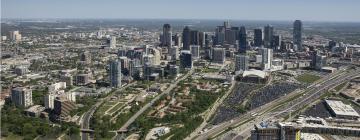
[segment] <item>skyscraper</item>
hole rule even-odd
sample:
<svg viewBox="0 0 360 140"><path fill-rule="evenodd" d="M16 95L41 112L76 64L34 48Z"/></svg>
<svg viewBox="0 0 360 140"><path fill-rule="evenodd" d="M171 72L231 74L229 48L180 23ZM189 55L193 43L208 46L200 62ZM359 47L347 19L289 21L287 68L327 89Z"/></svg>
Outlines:
<svg viewBox="0 0 360 140"><path fill-rule="evenodd" d="M190 29L187 25L183 30L183 34L182 38L183 44L183 50L190 50L190 48L191 36Z"/></svg>
<svg viewBox="0 0 360 140"><path fill-rule="evenodd" d="M195 30L191 30L190 33L190 45L199 45L200 44L200 40L199 31Z"/></svg>
<svg viewBox="0 0 360 140"><path fill-rule="evenodd" d="M264 48L261 50L262 58L262 66L263 70L267 70L271 69L273 56L273 50L268 48Z"/></svg>
<svg viewBox="0 0 360 140"><path fill-rule="evenodd" d="M281 37L281 35L274 35L273 37L272 44L271 45L274 50L280 50L281 42L282 42Z"/></svg>
<svg viewBox="0 0 360 140"><path fill-rule="evenodd" d="M262 29L254 29L254 46L259 47L263 46L262 45L263 37L262 33Z"/></svg>
<svg viewBox="0 0 360 140"><path fill-rule="evenodd" d="M182 52L181 50L180 59L180 67L182 70L186 68L190 68L191 69L193 65L192 59L192 55L190 51L191 50L183 50Z"/></svg>
<svg viewBox="0 0 360 140"><path fill-rule="evenodd" d="M172 46L169 51L169 55L171 56L171 60L178 60L179 58L179 47L177 46Z"/></svg>
<svg viewBox="0 0 360 140"><path fill-rule="evenodd" d="M237 50L241 53L246 53L247 41L247 37L246 30L244 26L242 26L240 27L239 38L239 50Z"/></svg>
<svg viewBox="0 0 360 140"><path fill-rule="evenodd" d="M214 63L218 63L223 64L225 61L225 49L223 48L213 48L212 54L213 56L212 55L212 60Z"/></svg>
<svg viewBox="0 0 360 140"><path fill-rule="evenodd" d="M181 39L182 41L181 35L177 34L176 33L173 37L174 43L174 45L180 47L181 49L182 43Z"/></svg>
<svg viewBox="0 0 360 140"><path fill-rule="evenodd" d="M11 90L11 100L16 106L21 107L28 107L32 105L33 104L32 97L32 90L24 87L16 87Z"/></svg>
<svg viewBox="0 0 360 140"><path fill-rule="evenodd" d="M190 45L191 49L192 59L195 60L200 58L200 46L198 45Z"/></svg>
<svg viewBox="0 0 360 140"><path fill-rule="evenodd" d="M294 24L293 25L293 39L294 45L298 46L297 47L293 47L297 49L296 51L298 50L302 50L302 29L303 31L302 27L302 23L301 20L295 20Z"/></svg>
<svg viewBox="0 0 360 140"><path fill-rule="evenodd" d="M222 45L224 43L225 39L225 28L223 26L219 26L216 28L215 35L215 40L214 45Z"/></svg>
<svg viewBox="0 0 360 140"><path fill-rule="evenodd" d="M200 47L203 47L201 48L205 47L206 37L206 36L205 32L199 32L199 43Z"/></svg>
<svg viewBox="0 0 360 140"><path fill-rule="evenodd" d="M269 25L266 25L264 28L264 46L267 48L271 48L271 44L273 36L273 27Z"/></svg>
<svg viewBox="0 0 360 140"><path fill-rule="evenodd" d="M249 66L248 65L249 61L249 57L245 55L236 55L235 58L235 71L243 71L248 70Z"/></svg>
<svg viewBox="0 0 360 140"><path fill-rule="evenodd" d="M171 47L172 45L172 33L170 24L164 24L163 27L163 32L161 41L163 42L161 42L162 46L164 46Z"/></svg>
<svg viewBox="0 0 360 140"><path fill-rule="evenodd" d="M121 72L121 62L118 60L110 60L110 71L109 75L110 79L110 85L111 87L115 87L117 88L121 87L121 77L122 79Z"/></svg>
<svg viewBox="0 0 360 140"><path fill-rule="evenodd" d="M223 24L224 28L230 28L230 24L229 21L224 21L224 26Z"/></svg>
<svg viewBox="0 0 360 140"><path fill-rule="evenodd" d="M238 32L238 30L234 30L230 28L226 28L225 33L225 38L226 44L235 45L236 43L236 41L237 37L236 39Z"/></svg>

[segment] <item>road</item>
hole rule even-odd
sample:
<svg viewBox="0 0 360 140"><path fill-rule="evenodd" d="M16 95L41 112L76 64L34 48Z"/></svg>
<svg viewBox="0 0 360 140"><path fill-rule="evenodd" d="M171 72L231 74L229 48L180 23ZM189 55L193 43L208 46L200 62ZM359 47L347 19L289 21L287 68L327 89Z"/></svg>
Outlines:
<svg viewBox="0 0 360 140"><path fill-rule="evenodd" d="M312 89L308 92L309 96L307 96L301 99L301 98L290 103L290 105L287 105L283 108L278 111L280 112L263 114L260 118L250 124L256 124L261 122L262 121L272 120L278 118L282 118L288 115L292 112L296 110L298 110L307 105L310 104L316 100L324 94L326 90L331 89L341 84L346 81L348 81L355 77L360 75L360 71L356 71L351 73L350 73L345 76L339 77L334 79L319 86L317 86ZM244 127L242 128L237 128L241 130L240 132L239 132L237 137L245 137L245 138L250 136L250 132L252 128L253 127Z"/></svg>
<svg viewBox="0 0 360 140"><path fill-rule="evenodd" d="M248 122L252 120L253 114L257 113L258 114L262 114L256 118L260 118L269 119L272 117L280 115L278 114L283 114L283 112L287 111L292 110L296 107L301 107L302 104L306 103L310 103L310 101L316 97L320 97L323 90L331 87L335 87L335 85L341 83L341 81L347 80L352 77L356 75L359 75L359 71L354 71L356 72L348 73L342 73L340 72L326 77L322 81L308 87L309 88L305 91L304 95L309 95L305 98L300 98L301 100L302 101L297 103L288 101L291 100L300 99L298 98L293 99L293 97L297 97L298 93L293 93L286 95L286 96L279 99L273 101L265 105L255 109L241 116L230 121L225 122L216 126L202 134L198 135L199 136L195 139L205 139L210 138L224 131L229 128L233 128L238 126L239 125L241 126L248 123ZM275 109L273 108L283 105L284 103L288 103L292 105L290 107L286 106L285 105L282 113L271 115L268 117L263 117L269 114L269 110ZM247 127L248 129L246 130L250 130L251 127ZM347 76L342 76L345 75Z"/></svg>
<svg viewBox="0 0 360 140"><path fill-rule="evenodd" d="M136 84L136 82L132 82L134 83L131 83L127 85L116 90L104 98L103 99L99 99L99 101L95 104L85 113L84 113L81 123L81 129L89 129L89 126L90 120L96 110L104 101L108 101L111 97L112 96L116 93L126 88L135 84ZM81 139L84 140L88 140L89 138L89 137L88 133L82 132L81 133Z"/></svg>
<svg viewBox="0 0 360 140"><path fill-rule="evenodd" d="M157 96L148 103L145 105L129 119L119 130L120 131L128 130L126 129L143 113L149 108L158 100L164 95L167 94L176 87L179 82L185 79L189 76L193 74L194 70L192 68L190 71L179 79L172 83L170 85L166 90ZM120 135L117 134L116 139L120 139Z"/></svg>
<svg viewBox="0 0 360 140"><path fill-rule="evenodd" d="M186 140L190 140L195 137L198 133L202 131L204 127L208 124L208 122L213 115L216 111L217 109L223 102L233 90L235 86L236 82L237 81L233 80L229 89L225 94L226 95L224 95L215 102L214 105L205 112L204 113L204 120L200 126L196 128L196 130L189 135L189 136L184 139Z"/></svg>

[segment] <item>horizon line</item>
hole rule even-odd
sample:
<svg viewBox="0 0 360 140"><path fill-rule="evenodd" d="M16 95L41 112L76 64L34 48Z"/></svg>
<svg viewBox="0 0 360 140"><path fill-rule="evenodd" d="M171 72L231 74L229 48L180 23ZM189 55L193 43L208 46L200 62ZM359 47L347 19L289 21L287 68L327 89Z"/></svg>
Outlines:
<svg viewBox="0 0 360 140"><path fill-rule="evenodd" d="M109 17L105 18L100 18L96 17L90 18L66 18L38 18L40 17L32 18L17 18L19 17L11 18L7 17L5 18L1 18L1 21L6 20L41 20L39 19L46 20L200 20L198 21L204 20L223 21L228 21L226 20L235 21L266 21L285 22L292 22L296 20L300 20L304 22L317 22L336 23L360 23L360 19L359 21L353 20L354 21L347 20L341 21L333 20L335 21L325 20L308 20L296 19L294 18L293 20L287 19L276 19L272 20L266 19L236 19L216 18L136 18L138 17L132 18L113 18Z"/></svg>

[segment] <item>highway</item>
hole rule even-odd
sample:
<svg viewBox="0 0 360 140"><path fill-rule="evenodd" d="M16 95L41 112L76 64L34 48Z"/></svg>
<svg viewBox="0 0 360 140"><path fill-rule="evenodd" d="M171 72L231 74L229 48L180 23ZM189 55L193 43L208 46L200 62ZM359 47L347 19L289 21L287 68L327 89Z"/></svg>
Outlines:
<svg viewBox="0 0 360 140"><path fill-rule="evenodd" d="M341 84L346 81L348 81L355 77L360 75L360 71L357 71L350 73L345 76L340 77L336 78L331 81L327 82L320 86L317 86L310 90L307 94L311 94L310 95L303 98L299 98L289 103L282 108L279 109L279 112L273 113L268 113L261 116L259 117L262 119L257 119L257 120L251 123L252 124L260 123L262 121L266 121L271 119L282 118L288 115L292 112L298 110L307 105L310 104L319 98L324 94L326 90L331 89ZM250 136L250 132L252 128L253 127L246 127L244 128L239 128L240 132L239 132L237 137L245 137L245 138Z"/></svg>
<svg viewBox="0 0 360 140"><path fill-rule="evenodd" d="M224 95L215 102L213 106L206 111L204 113L204 120L200 126L193 132L187 137L186 138L185 140L189 140L197 135L208 123L208 122L211 118L218 108L233 90L235 86L236 82L237 81L233 80L229 89L225 94L226 95Z"/></svg>
<svg viewBox="0 0 360 140"><path fill-rule="evenodd" d="M109 100L111 96L120 91L126 88L135 84L136 84L136 82L132 82L134 83L131 83L125 86L118 89L110 94L106 97L102 99L98 99L100 100L90 108L91 109L86 112L86 114L85 112L81 121L81 129L83 129L88 130L89 128L90 120L96 110L104 101L108 101ZM89 138L89 137L88 133L85 132L81 132L81 139L84 140L88 140Z"/></svg>
<svg viewBox="0 0 360 140"><path fill-rule="evenodd" d="M129 119L118 131L126 131L129 126L143 113L149 108L158 100L164 95L167 94L176 87L179 82L185 79L189 76L193 74L194 70L192 68L187 74L183 76L179 79L178 78L175 82L171 83L169 87L163 92L159 95L157 96L148 103L145 105ZM117 134L116 139L120 139L120 135Z"/></svg>
<svg viewBox="0 0 360 140"><path fill-rule="evenodd" d="M250 131L252 127L248 125L253 118L253 114L260 114L255 119L256 121L250 123L256 123L260 121L269 119L284 114L284 112L288 112L297 108L303 106L312 102L312 100L316 99L321 96L324 90L329 88L334 87L338 84L340 84L344 81L348 80L355 76L359 75L360 73L359 71L355 71L350 73L345 73L340 71L340 72L324 77L321 82L317 82L316 84L309 86L305 93L296 91L281 98L273 101L265 105L248 112L246 114L234 119L215 126L211 129L202 134L198 135L195 139L207 139L213 137L229 128L234 128L240 126L245 126L246 132ZM269 115L271 110L277 109L278 108L282 109L280 113ZM304 98L293 98L300 94L300 93L307 96ZM297 102L293 102L293 100L300 100ZM289 107L286 103L290 104ZM245 128L239 128L243 130Z"/></svg>

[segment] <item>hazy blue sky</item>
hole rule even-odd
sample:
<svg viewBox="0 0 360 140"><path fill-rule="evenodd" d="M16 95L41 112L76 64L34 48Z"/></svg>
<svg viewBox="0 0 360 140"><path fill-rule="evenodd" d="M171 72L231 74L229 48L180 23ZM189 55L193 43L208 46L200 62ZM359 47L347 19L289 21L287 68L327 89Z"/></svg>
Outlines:
<svg viewBox="0 0 360 140"><path fill-rule="evenodd" d="M316 21L360 21L360 0L1 0L1 16L4 18L158 18L181 19L237 19L250 20L254 19L259 20L291 20L298 19Z"/></svg>

